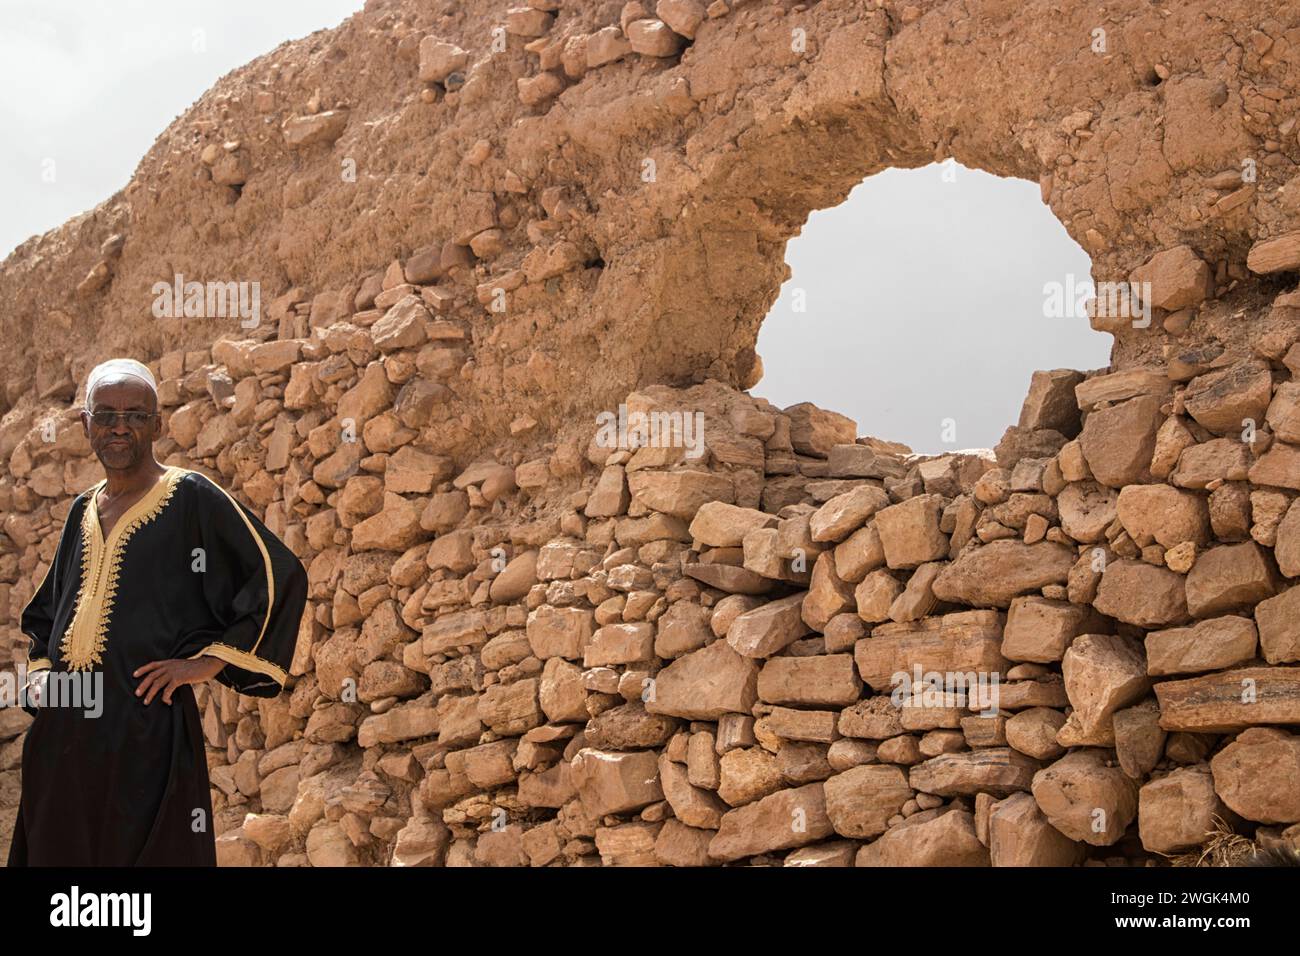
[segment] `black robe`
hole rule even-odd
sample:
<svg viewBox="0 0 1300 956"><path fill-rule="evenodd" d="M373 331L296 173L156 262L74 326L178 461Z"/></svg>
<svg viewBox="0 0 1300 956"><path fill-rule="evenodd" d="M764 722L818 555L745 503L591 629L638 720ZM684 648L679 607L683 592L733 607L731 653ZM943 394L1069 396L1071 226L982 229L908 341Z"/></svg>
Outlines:
<svg viewBox="0 0 1300 956"><path fill-rule="evenodd" d="M96 707L23 706L34 718L23 745L21 801L7 865L216 865L208 769L199 712L191 684L177 689L169 706L158 693L147 707L134 691L144 677L131 676L140 665L157 660L213 655L226 663L215 679L239 693L273 698L286 684L306 600L307 575L299 559L251 512L203 474L172 466L153 488L117 520L105 541L94 500L103 481L73 501L55 558L19 622L30 639L29 670L50 669L50 682L91 679L100 685Z"/></svg>

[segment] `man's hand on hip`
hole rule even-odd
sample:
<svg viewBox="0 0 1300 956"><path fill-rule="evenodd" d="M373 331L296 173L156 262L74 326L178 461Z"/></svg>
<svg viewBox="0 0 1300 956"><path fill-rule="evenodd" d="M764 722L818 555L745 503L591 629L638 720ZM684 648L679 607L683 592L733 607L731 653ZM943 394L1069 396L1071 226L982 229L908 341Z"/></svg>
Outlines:
<svg viewBox="0 0 1300 956"><path fill-rule="evenodd" d="M183 685L200 683L212 678L225 667L225 663L215 657L203 656L192 659L169 659L147 663L132 673L134 677L144 676L136 691L137 696L144 695L143 703L147 705L160 692L165 703L171 704L173 691Z"/></svg>
<svg viewBox="0 0 1300 956"><path fill-rule="evenodd" d="M44 706L50 670L46 669L41 669L29 675L29 679L24 689L27 693L27 699L31 706L38 708Z"/></svg>

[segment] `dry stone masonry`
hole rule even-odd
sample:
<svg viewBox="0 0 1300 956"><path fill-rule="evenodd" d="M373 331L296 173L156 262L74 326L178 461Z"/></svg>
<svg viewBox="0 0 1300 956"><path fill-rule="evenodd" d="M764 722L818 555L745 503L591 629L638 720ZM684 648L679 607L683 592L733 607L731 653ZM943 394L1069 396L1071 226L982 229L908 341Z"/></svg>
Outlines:
<svg viewBox="0 0 1300 956"><path fill-rule="evenodd" d="M525 5L375 0L339 28L287 44L226 77L165 131L124 190L91 212L18 248L1 268L0 664L17 664L26 645L16 620L49 563L71 499L100 476L73 410L86 369L108 354L132 354L157 369L167 427L158 458L207 472L256 510L308 565L312 591L286 693L258 701L212 685L199 691L222 863L283 866L424 865L1137 865L1194 860L1217 835L1235 831L1259 846L1300 845L1300 147L1300 11L1292 4L968 2L530 1ZM1020 416L994 451L918 456L810 403L780 409L747 393L762 376L754 338L785 274L783 243L870 172L946 159L1041 183L1043 199L1094 259L1094 279L1137 283L1152 321L1093 310L1092 326L1116 339L1108 369L1035 373ZM25 713L0 710L0 841L13 823ZM184 293L160 310L158 282Z"/></svg>

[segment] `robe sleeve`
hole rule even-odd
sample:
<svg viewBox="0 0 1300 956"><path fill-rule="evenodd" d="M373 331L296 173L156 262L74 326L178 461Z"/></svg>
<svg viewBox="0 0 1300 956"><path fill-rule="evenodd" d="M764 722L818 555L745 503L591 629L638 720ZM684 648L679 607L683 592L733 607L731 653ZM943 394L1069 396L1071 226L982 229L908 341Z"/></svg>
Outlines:
<svg viewBox="0 0 1300 956"><path fill-rule="evenodd" d="M28 675L53 668L49 649L54 638L53 625L56 616L59 596L66 585L74 554L75 537L79 532L84 505L84 495L82 508L71 508L63 526L55 555L34 595L19 615L19 626L29 639L26 668ZM21 708L35 718L37 711L32 704L24 702Z"/></svg>
<svg viewBox="0 0 1300 956"><path fill-rule="evenodd" d="M241 693L257 697L274 697L285 687L307 595L307 574L297 556L246 507L204 476L194 472L196 518L203 550L203 590L214 625L185 635L177 657L213 656L227 664L216 676L217 681Z"/></svg>
<svg viewBox="0 0 1300 956"><path fill-rule="evenodd" d="M53 638L53 625L57 612L58 598L66 584L73 557L76 536L79 532L84 506L84 495L81 506L70 509L61 532L59 544L53 559L34 595L20 614L20 628L29 638L27 671L31 672L51 668L50 648Z"/></svg>

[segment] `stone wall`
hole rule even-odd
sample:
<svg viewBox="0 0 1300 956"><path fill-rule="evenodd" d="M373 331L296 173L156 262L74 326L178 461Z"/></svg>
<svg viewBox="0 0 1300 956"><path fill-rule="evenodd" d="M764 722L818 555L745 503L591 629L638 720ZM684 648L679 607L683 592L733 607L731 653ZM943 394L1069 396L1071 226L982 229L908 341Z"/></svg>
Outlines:
<svg viewBox="0 0 1300 956"><path fill-rule="evenodd" d="M157 457L205 471L258 511L309 567L312 588L288 692L272 701L201 692L222 861L274 865L920 864L1135 863L1193 853L1225 827L1263 844L1300 843L1300 644L1290 580L1300 575L1300 348L1295 110L1300 79L1300 14L1282 3L1154 6L1027 3L555 3L512 9L479 3L373 3L341 27L282 47L225 78L162 135L124 191L82 218L23 245L0 268L5 384L0 425L0 656L22 655L17 617L51 557L71 498L100 476L72 410L88 367L109 354L130 353L157 369L168 428ZM1095 279L1144 281L1152 323L1096 315L1093 326L1116 337L1110 369L1037 373L1020 417L993 453L919 457L811 404L778 409L745 393L762 375L753 339L785 273L781 251L811 210L836 203L867 173L944 158L1041 182L1045 201L1093 257ZM267 308L254 329L223 316L156 317L154 282L260 282ZM601 415L619 411L703 427L642 448L612 445ZM0 828L11 827L25 714L0 711ZM900 702L891 691L917 671L948 679L943 691ZM970 675L983 693L962 699L955 676Z"/></svg>

